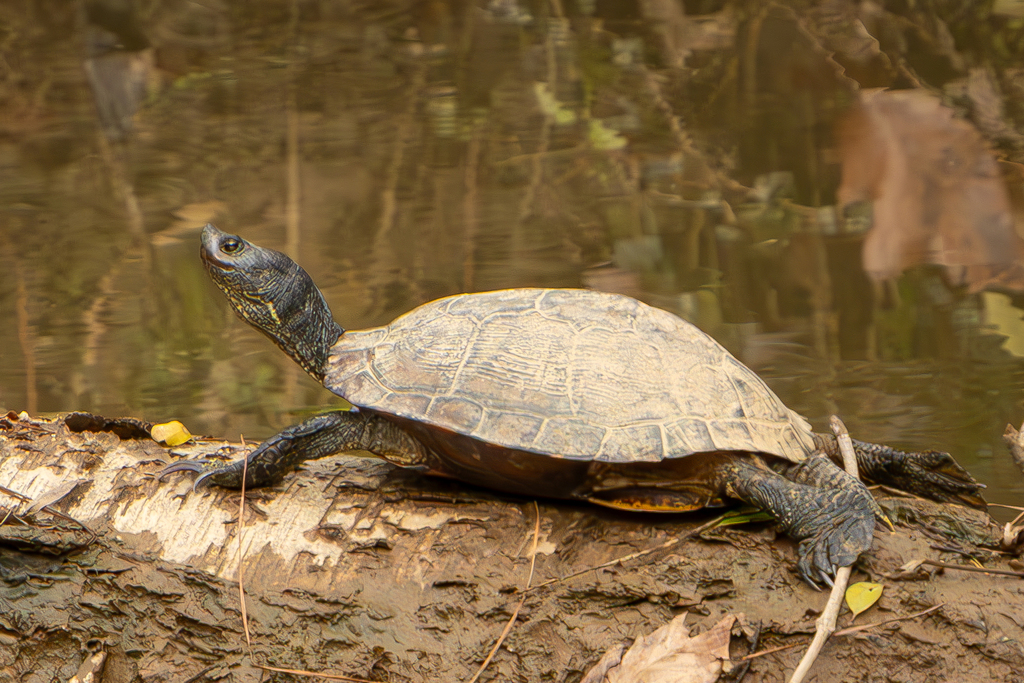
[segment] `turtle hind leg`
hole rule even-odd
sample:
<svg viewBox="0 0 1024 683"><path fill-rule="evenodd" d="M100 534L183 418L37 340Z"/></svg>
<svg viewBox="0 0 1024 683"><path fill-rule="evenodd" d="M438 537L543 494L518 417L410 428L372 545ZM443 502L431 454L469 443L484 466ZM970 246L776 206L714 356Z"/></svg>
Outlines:
<svg viewBox="0 0 1024 683"><path fill-rule="evenodd" d="M853 440L853 444L861 475L870 482L887 486L915 495L945 503L957 503L970 507L985 510L988 506L979 492L986 487L974 479L950 454L938 451L906 452L882 445ZM819 445L837 464L841 459L834 437L818 436Z"/></svg>
<svg viewBox="0 0 1024 683"><path fill-rule="evenodd" d="M819 583L831 584L837 568L853 564L861 553L871 549L877 505L863 484L837 467L826 456L816 453L803 463L786 469L785 475L775 472L756 457L735 456L724 459L715 471L715 478L725 494L755 506L773 516L788 535L799 541L798 571L803 578L816 588Z"/></svg>
<svg viewBox="0 0 1024 683"><path fill-rule="evenodd" d="M157 476L162 477L173 472L192 471L201 473L195 484L207 482L228 488L241 489L244 470L246 487L265 486L278 481L305 461L351 451L368 451L398 465L410 467L425 464L428 457L428 448L397 425L372 413L353 411L337 411L315 416L288 428L265 441L245 458L225 464L207 460L182 460L167 467Z"/></svg>

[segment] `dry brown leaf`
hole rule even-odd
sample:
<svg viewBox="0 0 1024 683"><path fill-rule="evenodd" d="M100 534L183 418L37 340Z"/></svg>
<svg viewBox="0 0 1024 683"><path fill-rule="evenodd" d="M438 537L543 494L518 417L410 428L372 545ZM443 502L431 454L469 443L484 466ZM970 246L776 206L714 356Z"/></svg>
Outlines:
<svg viewBox="0 0 1024 683"><path fill-rule="evenodd" d="M610 650L580 683L712 683L718 680L722 670L722 662L729 659L730 630L736 618L730 614L708 631L690 638L683 614L649 635L639 637L623 655L621 647Z"/></svg>
<svg viewBox="0 0 1024 683"><path fill-rule="evenodd" d="M874 200L874 221L863 246L863 268L876 280L894 279L906 268L923 263L943 265L954 284L966 284L975 292L994 282L1010 287L1017 277L1007 277L1004 271L1020 270L1019 262L1024 260L1024 242L1014 229L1009 197L995 159L984 140L971 124L954 116L936 97L922 91L879 91L862 93L861 102L850 111L840 125L840 151L844 172L838 198L841 205L862 200Z"/></svg>
<svg viewBox="0 0 1024 683"><path fill-rule="evenodd" d="M626 650L626 646L620 643L609 649L602 657L595 666L591 668L580 683L603 683L607 678L608 672L619 665Z"/></svg>
<svg viewBox="0 0 1024 683"><path fill-rule="evenodd" d="M917 559L909 562L900 567L900 572L914 572L923 565L924 561L923 559Z"/></svg>

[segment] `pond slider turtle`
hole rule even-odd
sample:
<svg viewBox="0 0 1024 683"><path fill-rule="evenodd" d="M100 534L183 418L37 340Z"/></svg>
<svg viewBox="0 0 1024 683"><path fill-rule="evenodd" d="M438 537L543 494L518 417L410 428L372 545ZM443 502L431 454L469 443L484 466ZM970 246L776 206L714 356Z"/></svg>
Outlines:
<svg viewBox="0 0 1024 683"><path fill-rule="evenodd" d="M837 567L852 563L871 544L875 518L882 514L865 486L832 463L839 458L834 438L814 434L805 420L785 406L766 384L708 335L676 316L621 295L570 289L518 289L453 296L424 304L384 327L348 332L335 322L326 301L307 273L288 257L206 225L200 254L211 276L240 316L265 334L327 388L348 400L355 408L316 416L271 437L248 456L246 487L272 483L303 461L346 451L365 450L398 465L521 495L587 500L616 508L664 511L690 510L737 498L769 513L800 543L798 568L807 581L829 583ZM981 486L945 452L906 453L882 446L856 443L861 472L870 479L942 501L985 505L977 493ZM227 464L192 459L171 465L163 473L185 470L202 472L201 479L232 488L241 487L242 460Z"/></svg>

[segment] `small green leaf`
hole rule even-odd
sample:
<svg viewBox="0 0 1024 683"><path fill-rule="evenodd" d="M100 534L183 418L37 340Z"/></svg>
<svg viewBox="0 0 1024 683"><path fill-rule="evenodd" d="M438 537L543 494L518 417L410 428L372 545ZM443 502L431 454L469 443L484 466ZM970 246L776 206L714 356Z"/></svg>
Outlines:
<svg viewBox="0 0 1024 683"><path fill-rule="evenodd" d="M726 513L716 526L721 527L742 524L760 522L772 521L773 517L767 513L751 508L741 508L743 509L733 511Z"/></svg>
<svg viewBox="0 0 1024 683"><path fill-rule="evenodd" d="M847 604L854 616L856 616L870 607L880 598L884 587L880 584L865 582L859 582L849 586L846 592L845 597Z"/></svg>

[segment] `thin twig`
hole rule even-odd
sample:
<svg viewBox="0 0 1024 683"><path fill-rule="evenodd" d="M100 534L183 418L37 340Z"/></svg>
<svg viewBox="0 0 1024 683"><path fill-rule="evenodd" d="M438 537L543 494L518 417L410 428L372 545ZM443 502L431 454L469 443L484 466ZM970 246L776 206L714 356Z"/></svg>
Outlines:
<svg viewBox="0 0 1024 683"><path fill-rule="evenodd" d="M330 674L319 672L281 668L262 665L254 665L255 667L263 670L290 674L299 676L320 678L358 683L375 683L366 679L351 677L339 674Z"/></svg>
<svg viewBox="0 0 1024 683"><path fill-rule="evenodd" d="M988 507L998 507L1008 509L1016 510L1024 513L1024 507L995 503L988 503Z"/></svg>
<svg viewBox="0 0 1024 683"><path fill-rule="evenodd" d="M248 456L243 457L243 472L240 496L238 526L238 548L237 557L238 567L238 587L241 613L245 638L251 654L251 641L247 618L247 612L243 580L242 547L242 539L244 528L244 515L245 485L247 474L247 468ZM244 447L244 437L242 437L242 443Z"/></svg>
<svg viewBox="0 0 1024 683"><path fill-rule="evenodd" d="M926 615L939 609L945 605L945 603L941 603L927 609L909 615L882 620L861 625L848 627L834 632L831 636L836 637L852 635L869 629L892 623L910 620ZM778 646L752 653L738 659L737 661L741 662L750 660L771 654L798 646L800 643L789 644Z"/></svg>
<svg viewBox="0 0 1024 683"><path fill-rule="evenodd" d="M1024 578L1024 572L1013 571L1009 570L1002 570L980 567L939 562L932 560L926 559L920 562L923 565L927 565L947 569L951 569L977 573L983 573L1008 576L1012 576L1020 578Z"/></svg>
<svg viewBox="0 0 1024 683"><path fill-rule="evenodd" d="M835 630L836 621L852 570L848 565L837 570L833 587L823 612L816 621L816 629L815 634L807 650L790 679L790 683L801 683L804 679L830 636ZM851 439L845 426L837 416L833 415L830 420L830 425L836 437L847 473L855 478L859 478L859 473Z"/></svg>
<svg viewBox="0 0 1024 683"><path fill-rule="evenodd" d="M900 617L896 617L866 624L848 627L835 632L833 636L844 636L856 633L875 627L891 623L909 620L926 615L939 609L945 605L945 603L941 603L934 606L916 613Z"/></svg>
<svg viewBox="0 0 1024 683"><path fill-rule="evenodd" d="M675 537L657 546L617 558L595 566L582 569L564 576L552 578L524 591L526 593L543 588L550 585L563 582L589 572L613 566L651 554L660 550L666 549L716 526L727 516L721 515L681 536Z"/></svg>
<svg viewBox="0 0 1024 683"><path fill-rule="evenodd" d="M1016 526L1024 517L1024 508L1016 506L994 503L988 503L988 507L997 507L1019 511L1020 513L1010 522L1006 526L1008 529Z"/></svg>
<svg viewBox="0 0 1024 683"><path fill-rule="evenodd" d="M737 662L742 662L747 661L764 656L799 646L802 643L790 643L792 644L782 645L752 653L738 659Z"/></svg>
<svg viewBox="0 0 1024 683"><path fill-rule="evenodd" d="M495 644L477 671L468 683L475 683L485 670L516 622L518 615L526 600L526 593L530 588L534 574L539 537L540 523L539 505L534 501L536 519L531 548L531 561L528 579L522 597L516 606L509 620Z"/></svg>

